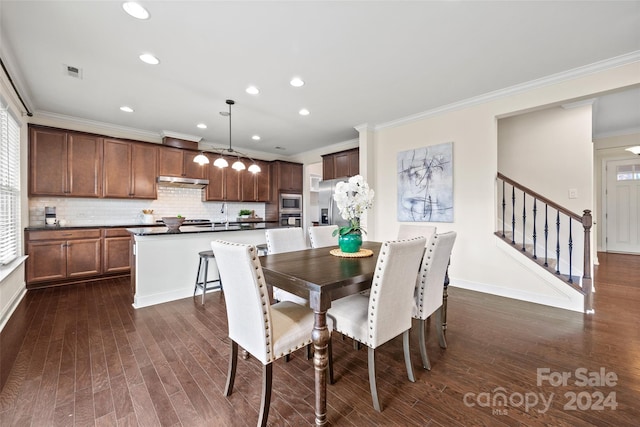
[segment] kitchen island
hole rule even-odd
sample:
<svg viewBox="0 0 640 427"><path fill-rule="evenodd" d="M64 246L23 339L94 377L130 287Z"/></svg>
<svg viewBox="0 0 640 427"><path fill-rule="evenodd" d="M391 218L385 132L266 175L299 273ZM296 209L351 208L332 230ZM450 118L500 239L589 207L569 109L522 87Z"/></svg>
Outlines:
<svg viewBox="0 0 640 427"><path fill-rule="evenodd" d="M257 245L266 243L264 231L268 223L203 226L183 226L177 231L170 231L165 227L150 227L128 228L127 230L132 236L132 269L131 276L134 309L193 296L199 260L198 252L211 250L211 242L219 239L234 242ZM209 278L216 278L218 273L216 265L213 261L209 266ZM198 294L202 293L198 288Z"/></svg>

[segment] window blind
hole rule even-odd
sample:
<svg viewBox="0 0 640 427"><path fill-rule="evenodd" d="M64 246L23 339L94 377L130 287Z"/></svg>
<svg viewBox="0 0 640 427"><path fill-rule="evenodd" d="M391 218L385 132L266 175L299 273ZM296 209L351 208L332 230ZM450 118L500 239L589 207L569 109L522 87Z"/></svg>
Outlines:
<svg viewBox="0 0 640 427"><path fill-rule="evenodd" d="M20 249L20 234L19 230L20 216L20 129L18 123L10 113L6 105L0 100L0 265L8 264L18 257Z"/></svg>

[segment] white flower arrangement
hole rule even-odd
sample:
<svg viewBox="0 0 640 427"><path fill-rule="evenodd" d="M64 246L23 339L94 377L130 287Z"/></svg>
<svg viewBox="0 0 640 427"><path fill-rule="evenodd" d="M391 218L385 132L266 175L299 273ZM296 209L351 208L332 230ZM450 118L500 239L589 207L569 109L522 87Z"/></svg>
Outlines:
<svg viewBox="0 0 640 427"><path fill-rule="evenodd" d="M348 220L351 225L338 229L340 236L354 232L364 231L360 226L360 218L363 213L373 205L374 192L368 185L361 175L352 176L347 182L339 182L336 186L333 197L343 219Z"/></svg>

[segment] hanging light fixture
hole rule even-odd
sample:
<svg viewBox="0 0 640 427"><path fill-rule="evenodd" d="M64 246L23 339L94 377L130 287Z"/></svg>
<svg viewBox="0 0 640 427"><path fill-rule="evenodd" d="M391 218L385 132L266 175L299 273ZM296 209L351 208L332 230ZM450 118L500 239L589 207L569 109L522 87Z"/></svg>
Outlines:
<svg viewBox="0 0 640 427"><path fill-rule="evenodd" d="M628 151L634 154L639 155L640 155L640 146L635 146L627 148L626 147L626 151Z"/></svg>
<svg viewBox="0 0 640 427"><path fill-rule="evenodd" d="M209 159L205 156L203 152L201 152L201 153L194 157L193 161L196 163L200 164L201 166L210 163Z"/></svg>
<svg viewBox="0 0 640 427"><path fill-rule="evenodd" d="M236 161L231 166L234 170L239 171L245 170L246 168L245 164L240 160L240 156L248 158L252 163L248 169L249 172L256 173L261 172L260 166L252 159L248 156L233 149L232 144L231 110L231 106L235 104L235 101L229 99L225 101L229 108L228 112L220 112L221 115L229 117L229 148L222 149L218 154L218 158L214 161L213 165L220 168L228 167L229 165L228 161L224 158L224 153L229 153L228 155L236 157ZM210 162L202 153L194 158L194 162L200 163L197 159L201 156L205 158L206 160L205 164Z"/></svg>

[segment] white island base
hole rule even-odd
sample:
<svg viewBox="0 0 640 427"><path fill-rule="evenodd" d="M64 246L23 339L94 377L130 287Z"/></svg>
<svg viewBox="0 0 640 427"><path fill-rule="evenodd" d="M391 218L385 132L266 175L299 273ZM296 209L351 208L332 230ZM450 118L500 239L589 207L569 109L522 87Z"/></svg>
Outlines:
<svg viewBox="0 0 640 427"><path fill-rule="evenodd" d="M201 228L197 232L167 233L161 234L140 232L147 229L128 229L133 235L133 258L132 285L134 290L133 307L139 308L185 298L193 296L199 260L199 252L211 249L211 242L219 239L234 242L257 245L266 243L264 228L247 230L229 231L217 230L205 233ZM215 262L209 262L209 279L217 278L218 273ZM199 288L197 295L202 293ZM188 229L193 227L182 227Z"/></svg>

